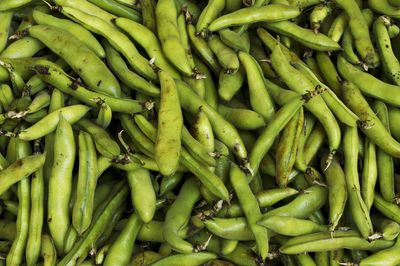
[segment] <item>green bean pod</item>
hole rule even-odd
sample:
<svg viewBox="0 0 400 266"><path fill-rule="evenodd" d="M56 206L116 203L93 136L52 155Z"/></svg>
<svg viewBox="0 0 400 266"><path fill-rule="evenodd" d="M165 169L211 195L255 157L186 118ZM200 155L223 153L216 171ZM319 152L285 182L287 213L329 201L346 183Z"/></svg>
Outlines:
<svg viewBox="0 0 400 266"><path fill-rule="evenodd" d="M247 158L247 152L244 146L243 142L238 133L235 127L224 119L223 117L212 108L203 100L192 91L189 86L184 83L180 81L176 81L176 83L182 108L193 114L197 114L200 107L202 107L202 109L209 119L213 129L215 136L220 140L230 149L242 160L245 161Z"/></svg>
<svg viewBox="0 0 400 266"><path fill-rule="evenodd" d="M173 0L164 0L157 3L155 12L156 16L158 36L162 46L163 51L165 55L176 68L184 74L188 76L192 76L194 74L189 62L184 48L180 40L180 38L177 23L177 10L175 4Z"/></svg>
<svg viewBox="0 0 400 266"><path fill-rule="evenodd" d="M64 59L77 74L78 72L80 76L91 89L110 95L119 97L120 93L119 84L114 76L97 55L92 52L87 46L70 34L62 30L52 26L37 25L27 29L29 35L40 40L55 53Z"/></svg>
<svg viewBox="0 0 400 266"><path fill-rule="evenodd" d="M16 225L17 233L13 241L11 248L7 254L6 263L8 265L20 265L23 261L25 249L27 242L29 231L29 220L30 212L31 208L30 203L31 182L29 178L25 177L18 184L17 194L19 203L18 204L18 211ZM25 158L31 154L31 148L29 142L21 140L17 140L15 144L15 159L18 162L25 157Z"/></svg>
<svg viewBox="0 0 400 266"><path fill-rule="evenodd" d="M160 89L137 74L129 69L122 57L120 55L108 42L104 41L103 44L105 46L107 57L107 62L112 70L121 81L129 87L142 93L146 95L152 96L159 97L160 93Z"/></svg>
<svg viewBox="0 0 400 266"><path fill-rule="evenodd" d="M158 121L157 138L155 146L155 158L162 174L168 176L174 174L178 166L180 158L181 142L181 136L183 120L181 108L175 82L171 76L166 72L161 70L158 74L160 79L161 89L161 93L160 106L158 116Z"/></svg>
<svg viewBox="0 0 400 266"><path fill-rule="evenodd" d="M43 43L36 39L28 36L21 39L17 40L10 44L1 52L0 56L7 58L19 58L30 57L45 47Z"/></svg>
<svg viewBox="0 0 400 266"><path fill-rule="evenodd" d="M236 32L232 30L227 29L223 29L218 32L221 40L223 42L227 45L232 48L236 51L243 51L249 53L250 49L250 43L249 34L250 33L246 32L241 35Z"/></svg>
<svg viewBox="0 0 400 266"><path fill-rule="evenodd" d="M385 201L382 196L377 193L375 193L374 202L373 204L376 209L388 218L398 223L400 223L400 209L396 204L389 202Z"/></svg>
<svg viewBox="0 0 400 266"><path fill-rule="evenodd" d="M281 135L276 153L276 171L275 180L279 187L286 187L288 183L290 173L295 162L298 145L298 141L303 127L304 121L304 114L303 109L300 109L290 120L285 127Z"/></svg>
<svg viewBox="0 0 400 266"><path fill-rule="evenodd" d="M96 124L97 124L103 128L105 128L104 129L108 127L112 120L112 111L110 107L105 103L102 103L99 109L98 115L96 120Z"/></svg>
<svg viewBox="0 0 400 266"><path fill-rule="evenodd" d="M97 181L97 158L95 146L89 133L84 132L80 132L78 137L79 157L79 168L77 185L76 190L76 197L72 213L72 223L78 234L81 235L90 225L92 220L93 206L94 195Z"/></svg>
<svg viewBox="0 0 400 266"><path fill-rule="evenodd" d="M213 253L207 252L198 252L200 253L186 254L179 254L167 256L149 264L149 265L154 266L180 265L185 265L192 266L201 265L209 261L218 258L216 257L218 256Z"/></svg>
<svg viewBox="0 0 400 266"><path fill-rule="evenodd" d="M384 0L380 1L376 0L369 0L368 2L368 6L374 11L390 17L396 18L400 18L400 11L398 7L393 5L391 5L391 2L397 0Z"/></svg>
<svg viewBox="0 0 400 266"><path fill-rule="evenodd" d="M221 13L225 6L225 1L223 0L209 0L207 5L202 11L199 17L196 25L196 29L198 33L202 33L205 34L205 32L209 26L211 22L213 22L218 16Z"/></svg>
<svg viewBox="0 0 400 266"><path fill-rule="evenodd" d="M249 187L245 173L235 164L232 163L230 171L230 180L238 198L240 204L245 214L250 229L254 235L257 245L258 254L264 259L267 257L269 249L268 241L268 237L267 230L261 226L257 224L261 217L261 212L259 208L258 203L256 198Z"/></svg>
<svg viewBox="0 0 400 266"><path fill-rule="evenodd" d="M31 207L29 221L29 230L27 242L26 247L26 257L27 265L35 265L39 257L40 253L41 240L42 236L42 231L44 216L44 204L45 186L43 172L43 168L41 168L32 175L31 186ZM35 145L39 146L39 143L35 143Z"/></svg>
<svg viewBox="0 0 400 266"><path fill-rule="evenodd" d="M159 67L163 70L167 71L173 78L180 78L180 74L168 60L162 51L162 47L159 40L157 39L156 32L151 32L150 30L139 23L125 18L119 18L115 19L114 23L136 41L139 45L143 47L150 58L156 57L155 58L154 64Z"/></svg>
<svg viewBox="0 0 400 266"><path fill-rule="evenodd" d="M111 0L90 0L88 1L94 4L98 7L111 13L119 17L125 17L134 21L138 21L141 22L142 20L141 14L137 11L128 7L118 3L118 2Z"/></svg>
<svg viewBox="0 0 400 266"><path fill-rule="evenodd" d="M147 28L151 30L154 34L157 34L157 24L155 15L155 11L156 1L152 0L145 0L140 2L142 8L141 9L143 25Z"/></svg>
<svg viewBox="0 0 400 266"><path fill-rule="evenodd" d="M194 55L194 58L195 64L199 72L205 75L204 81L205 91L204 99L212 108L216 109L217 107L218 97L216 85L213 80L212 74L211 73L209 69L206 65L198 56Z"/></svg>
<svg viewBox="0 0 400 266"><path fill-rule="evenodd" d="M386 265L396 265L400 263L400 258L399 254L400 248L400 242L397 238L395 245L391 247L381 251L375 253L367 257L362 259L359 263L360 266L367 266L378 265L382 264L383 260Z"/></svg>
<svg viewBox="0 0 400 266"><path fill-rule="evenodd" d="M349 17L349 28L354 38L355 46L363 61L370 67L375 68L379 63L379 58L376 54L371 40L367 23L363 16L359 7L354 0L350 1L338 0L334 1L343 8Z"/></svg>
<svg viewBox="0 0 400 266"><path fill-rule="evenodd" d="M211 35L208 41L208 44L213 53L215 54L218 59L219 64L222 66L224 72L228 74L232 74L236 73L239 67L240 63L237 55L234 50L224 44L221 40L217 35Z"/></svg>
<svg viewBox="0 0 400 266"><path fill-rule="evenodd" d="M72 173L75 157L75 142L71 125L70 125L61 112L54 140L54 161L49 182L48 207L47 221L48 223L49 229L59 254L62 254L66 234L70 224L69 217L69 204L72 188Z"/></svg>
<svg viewBox="0 0 400 266"><path fill-rule="evenodd" d="M392 240L396 239L400 232L400 225L396 222L392 220L383 218L383 217L375 215L374 214L371 218L373 223L379 233L380 231L383 239L388 240Z"/></svg>
<svg viewBox="0 0 400 266"><path fill-rule="evenodd" d="M261 23L264 27L280 34L291 37L305 46L318 51L331 51L340 50L341 48L339 44L331 39L327 36L321 33L315 34L312 30L303 28L292 22L288 21L281 21L279 22Z"/></svg>
<svg viewBox="0 0 400 266"><path fill-rule="evenodd" d="M137 169L139 170L127 172L127 176L131 190L131 195L132 203L135 209L141 220L145 223L147 223L153 219L154 214L156 210L156 197L154 189L151 180L150 172L145 169Z"/></svg>
<svg viewBox="0 0 400 266"><path fill-rule="evenodd" d="M128 222L118 237L115 241L111 246L107 253L104 263L104 265L125 265L129 262L135 241L141 227L143 223L140 219L138 214L134 213L129 217Z"/></svg>
<svg viewBox="0 0 400 266"><path fill-rule="evenodd" d="M26 158L22 158L1 171L0 172L0 179L1 183L0 190L0 195L6 191L14 184L27 177L41 168L45 162L46 154L34 154L36 155L27 156Z"/></svg>
<svg viewBox="0 0 400 266"><path fill-rule="evenodd" d="M341 98L341 92L340 88L341 88L340 84L338 80L339 75L337 72L336 67L331 60L328 54L323 52L317 52L316 57L317 62L322 76L329 86L338 97Z"/></svg>
<svg viewBox="0 0 400 266"><path fill-rule="evenodd" d="M323 232L300 236L292 238L288 241L279 249L281 253L288 254L296 254L306 252L321 252L334 250L343 248L347 249L370 250L374 251L379 250L385 249L393 246L393 241L382 240L378 240L370 242L361 237L359 233L355 231L335 231L332 238L330 232Z"/></svg>
<svg viewBox="0 0 400 266"><path fill-rule="evenodd" d="M41 256L44 260L43 265L46 266L55 266L57 262L57 252L55 247L54 242L50 235L44 233L41 237L41 250L40 248Z"/></svg>
<svg viewBox="0 0 400 266"><path fill-rule="evenodd" d="M222 16L216 19L209 25L208 30L215 31L232 26L236 26L246 24L260 22L274 22L279 21L286 20L297 17L300 13L300 9L295 7L288 6L276 4L269 4L271 5L248 7L250 8L243 8L228 14Z"/></svg>
<svg viewBox="0 0 400 266"><path fill-rule="evenodd" d="M70 266L78 264L85 260L95 240L99 238L100 235L102 235L106 227L108 226L113 214L117 212L118 208L125 202L127 197L129 193L129 188L127 187L125 182L121 182L115 186L113 191L109 197L95 212L93 217L96 222L92 224L86 232L82 236L78 242L76 242L70 252L64 256L64 257L59 263L59 265L70 265Z"/></svg>
<svg viewBox="0 0 400 266"><path fill-rule="evenodd" d="M253 57L247 53L243 52L239 52L239 59L243 66L246 71L247 79L249 90L250 98L250 102L252 109L262 115L266 121L270 121L275 112L275 108L271 98L265 86L265 82L263 73L261 67Z"/></svg>
<svg viewBox="0 0 400 266"><path fill-rule="evenodd" d="M338 224L343 214L345 206L347 201L348 195L345 177L345 175L342 169L338 160L334 156L331 166L325 171L325 175L327 183L329 190L329 194L328 198L329 202L329 230L330 232L334 231ZM326 160L322 159L320 164L323 166L325 161Z"/></svg>
<svg viewBox="0 0 400 266"><path fill-rule="evenodd" d="M344 33L345 30L349 19L345 11L342 11L334 20L331 25L327 34L328 37L337 42L339 42L339 41Z"/></svg>
<svg viewBox="0 0 400 266"><path fill-rule="evenodd" d="M228 121L232 123L236 128L244 130L254 130L262 127L266 125L264 118L259 114L254 111L246 109L232 108L219 104L217 109L220 114Z"/></svg>
<svg viewBox="0 0 400 266"><path fill-rule="evenodd" d="M344 171L345 175L348 194L349 206L355 223L363 238L367 238L373 234L373 228L368 209L363 200L361 196L360 186L358 172L357 168L358 148L358 133L356 127L347 127L344 134L344 148L345 160Z"/></svg>
<svg viewBox="0 0 400 266"><path fill-rule="evenodd" d="M218 60L211 49L208 45L206 41L201 37L196 35L196 29L194 25L189 21L187 26L187 30L188 36L192 45L193 50L202 58L209 67L213 70L214 74L218 75L220 73L221 67L218 62Z"/></svg>
<svg viewBox="0 0 400 266"><path fill-rule="evenodd" d="M394 189L394 169L393 158L383 150L378 148L377 153L377 160L378 178L381 194L385 200L390 202L394 200L396 196ZM374 106L374 110L377 115L378 119L382 122L383 126L388 130L389 134L390 132L388 113L388 110L385 104L379 101L375 101Z"/></svg>
<svg viewBox="0 0 400 266"><path fill-rule="evenodd" d="M389 117L389 123L391 134L398 140L400 140L400 128L395 121L400 117L400 109L395 107L390 106L388 107Z"/></svg>
<svg viewBox="0 0 400 266"><path fill-rule="evenodd" d="M37 8L33 12L33 17L36 22L40 25L54 26L55 27L60 28L72 34L76 38L82 42L100 58L105 58L105 51L95 37L86 29L80 25L66 19L60 19L50 15L44 12Z"/></svg>
<svg viewBox="0 0 400 266"><path fill-rule="evenodd" d="M292 90L302 94L314 89L314 85L307 77L290 65L290 64L282 52L279 43L277 43L271 56L272 64L275 70ZM304 106L311 111L310 112L314 114L324 127L328 136L330 152L333 155L339 147L341 135L338 123L322 98L317 95L307 102ZM330 166L328 160L326 166Z"/></svg>
<svg viewBox="0 0 400 266"><path fill-rule="evenodd" d="M226 101L230 101L233 97L241 88L244 82L245 78L245 71L243 67L244 66L239 66L239 68L237 72L233 74L229 74L225 73L222 70L219 74L218 87L218 93L221 99L225 100Z"/></svg>
<svg viewBox="0 0 400 266"><path fill-rule="evenodd" d="M119 155L120 155L120 148L118 144L109 136L108 132L99 126L87 119L82 119L77 122L77 124L80 128L90 134L99 153L106 157L111 159Z"/></svg>
<svg viewBox="0 0 400 266"><path fill-rule="evenodd" d="M292 236L296 236L318 232L326 232L328 228L324 225L317 224L311 221L284 216L271 216L261 219L258 224L267 228L270 230L275 232L281 235Z"/></svg>
<svg viewBox="0 0 400 266"><path fill-rule="evenodd" d="M1 220L0 221L0 238L3 239L8 240L12 240L15 238L16 234L16 222L8 220L3 219Z"/></svg>
<svg viewBox="0 0 400 266"><path fill-rule="evenodd" d="M189 132L186 127L183 127L182 134L182 143L193 157L210 166L215 166L216 163L214 158L208 154L211 152L208 148L193 137L192 136Z"/></svg>
<svg viewBox="0 0 400 266"><path fill-rule="evenodd" d="M6 46L7 44L9 32L13 15L13 11L4 11L5 8L4 7L2 8L0 3L0 22L1 20L0 27L0 52L2 52Z"/></svg>
<svg viewBox="0 0 400 266"><path fill-rule="evenodd" d="M400 157L400 145L390 134L379 119L371 108L366 100L363 96L359 88L354 84L350 82L345 81L342 85L343 96L343 100L346 105L355 113L360 117L360 121L358 124L361 128L361 129L376 145L389 154L397 158Z"/></svg>
<svg viewBox="0 0 400 266"><path fill-rule="evenodd" d="M157 81L157 77L156 75L148 63L148 60L141 55L138 51L133 43L129 38L117 29L109 24L101 18L86 13L77 9L63 6L60 11L67 16L78 22L91 31L102 36L107 39L112 46L117 50L122 53L134 70L144 77L153 81Z"/></svg>
<svg viewBox="0 0 400 266"><path fill-rule="evenodd" d="M68 75L59 67L49 61L39 61L38 64L32 66L38 74L42 80L56 87L64 93L71 95L88 105L94 107L98 107L98 103L105 101L113 111L117 112L134 113L141 111L144 107L138 101L124 98L114 97L105 94L92 91L85 87L79 82Z"/></svg>
<svg viewBox="0 0 400 266"><path fill-rule="evenodd" d="M262 132L260 136L258 137L250 154L249 155L249 160L251 169L255 173L257 172L261 161L265 155L271 147L273 143L275 138L290 120L296 113L300 107L304 104L304 100L299 97L298 98L294 98L278 110L267 126Z"/></svg>
<svg viewBox="0 0 400 266"><path fill-rule="evenodd" d="M193 246L188 242L182 239L179 235L180 229L184 227L188 221L193 207L197 200L199 199L200 193L196 183L195 179L189 178L184 183L179 194L174 202L170 207L167 212L163 227L163 231L162 233L165 240L173 249L178 251L182 253L189 253L193 252Z"/></svg>
<svg viewBox="0 0 400 266"><path fill-rule="evenodd" d="M374 192L376 183L378 176L377 168L376 151L375 144L366 137L364 140L364 150L365 150L361 180L362 187L361 191L363 199L368 209L370 209L373 203L374 199Z"/></svg>

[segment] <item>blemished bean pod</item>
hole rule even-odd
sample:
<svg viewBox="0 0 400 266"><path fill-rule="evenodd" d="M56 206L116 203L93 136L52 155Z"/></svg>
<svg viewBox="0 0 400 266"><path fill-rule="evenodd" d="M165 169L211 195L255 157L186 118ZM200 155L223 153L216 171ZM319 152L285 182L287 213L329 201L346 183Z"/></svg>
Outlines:
<svg viewBox="0 0 400 266"><path fill-rule="evenodd" d="M263 73L261 67L253 57L247 53L243 52L239 52L238 56L246 72L248 85L249 89L250 98L250 102L252 109L262 115L266 121L270 121L273 116L275 112L275 107L273 102L265 86L265 82Z"/></svg>
<svg viewBox="0 0 400 266"><path fill-rule="evenodd" d="M13 163L9 166L1 171L0 172L0 195L7 191L12 185L18 182L24 178L30 175L41 168L45 162L46 154L37 154L28 156L17 161Z"/></svg>
<svg viewBox="0 0 400 266"><path fill-rule="evenodd" d="M33 17L37 24L41 25L45 25L57 27L62 29L72 34L76 38L86 44L87 47L91 49L95 54L101 58L105 58L105 51L95 37L86 29L80 25L66 19L60 19L41 11L40 9L36 8L33 12Z"/></svg>
<svg viewBox="0 0 400 266"><path fill-rule="evenodd" d="M143 222L147 224L149 222L153 219L156 209L156 195L151 181L151 177L150 172L146 169L141 168L135 171L131 171L127 173L128 180L131 190L131 197L132 203L138 215Z"/></svg>
<svg viewBox="0 0 400 266"><path fill-rule="evenodd" d="M42 231L44 216L44 207L45 185L43 173L43 168L38 169L32 176L31 185L31 205L29 221L29 230L27 242L26 247L26 259L27 265L35 265L39 257L40 253L41 239L42 235ZM34 148L36 149L35 153L39 153L38 149L40 143L36 142Z"/></svg>
<svg viewBox="0 0 400 266"><path fill-rule="evenodd" d="M183 119L177 87L172 77L165 71L162 70L158 73L160 81L161 89L160 105L158 115L157 137L155 145L155 158L162 174L168 176L174 174L179 164L181 149L181 136Z"/></svg>
<svg viewBox="0 0 400 266"><path fill-rule="evenodd" d="M261 161L265 155L271 147L273 143L275 138L285 126L301 107L304 103L304 101L300 96L291 100L286 104L278 110L274 116L268 124L269 125L265 128L257 139L252 150L249 156L250 167L255 174L257 172Z"/></svg>
<svg viewBox="0 0 400 266"><path fill-rule="evenodd" d="M170 207L167 212L163 227L163 231L162 233L165 240L173 249L178 251L182 253L192 253L194 248L193 245L183 239L179 235L179 230L185 226L189 220L190 214L194 205L200 197L199 189L194 178L189 178L184 183L179 194L172 205Z"/></svg>
<svg viewBox="0 0 400 266"><path fill-rule="evenodd" d="M276 151L276 171L275 180L279 187L286 187L288 183L289 179L289 175L291 171L295 161L298 147L298 141L303 127L304 121L304 113L301 107L298 112L292 117L285 127L280 137L278 147Z"/></svg>
<svg viewBox="0 0 400 266"><path fill-rule="evenodd" d="M111 72L96 54L90 50L87 46L78 40L71 34L52 26L36 25L29 28L26 33L30 36L38 39L41 41L55 53L61 57L70 65L73 70L77 72L91 89L110 95L119 97L120 93L119 83Z"/></svg>
<svg viewBox="0 0 400 266"><path fill-rule="evenodd" d="M69 203L72 191L72 174L75 158L75 141L71 125L64 117L62 113L58 113L59 116L57 128L54 139L54 161L49 181L48 204L47 222L58 253L62 254L64 246L64 242L67 231L70 224L69 213Z"/></svg>
<svg viewBox="0 0 400 266"><path fill-rule="evenodd" d="M279 21L286 20L297 17L300 13L300 9L295 7L288 6L276 4L271 4L266 6L243 8L228 14L222 16L216 19L209 25L208 30L213 31L217 31L221 29L233 26L237 26L245 24L260 22L274 22Z"/></svg>
<svg viewBox="0 0 400 266"><path fill-rule="evenodd" d="M400 85L400 63L396 57L393 51L391 43L391 39L388 32L388 28L391 24L390 17L382 16L375 20L373 25L373 29L377 46L381 60L381 63L387 77L396 85Z"/></svg>
<svg viewBox="0 0 400 266"><path fill-rule="evenodd" d="M290 89L302 94L309 92L314 90L315 86L305 75L298 71L292 66L290 64L283 53L278 42L277 41L271 57L272 64L275 70L281 77L289 87ZM341 134L338 122L331 112L322 98L318 95L309 100L304 104L307 109L317 117L317 118L324 127L328 136L329 143L330 155L333 155L339 147L341 139ZM327 161L325 169L329 166L329 161Z"/></svg>
<svg viewBox="0 0 400 266"><path fill-rule="evenodd" d="M165 55L175 67L185 75L190 76L194 74L189 62L184 48L180 40L180 38L177 23L177 10L175 4L173 0L163 0L157 2L155 11L157 26L158 37L161 43L162 48Z"/></svg>
<svg viewBox="0 0 400 266"><path fill-rule="evenodd" d="M376 155L377 162L378 178L380 190L381 194L385 200L390 202L394 200L396 196L394 186L394 167L393 158L388 154L384 151L378 147ZM386 129L390 134L390 128L389 124L388 111L387 107L384 103L379 101L375 101L374 104L373 109L377 115L378 118Z"/></svg>
<svg viewBox="0 0 400 266"><path fill-rule="evenodd" d="M246 175L237 165L232 163L230 170L230 181L238 197L239 203L243 210L247 220L248 225L253 234L256 241L258 254L259 254L263 260L267 257L269 251L268 236L267 230L258 224L257 223L261 218L262 215L256 198L250 188L249 184L248 184Z"/></svg>
<svg viewBox="0 0 400 266"><path fill-rule="evenodd" d="M346 12L349 17L349 27L354 39L356 49L360 55L362 60L370 67L375 68L379 63L379 58L375 52L370 36L368 26L365 20L357 3L353 0L351 1L335 0L335 2L343 8Z"/></svg>
<svg viewBox="0 0 400 266"><path fill-rule="evenodd" d="M310 14L310 22L311 26L314 30L314 32L318 33L321 26L321 23L329 16L332 11L332 7L330 5L326 4L321 4L316 6L315 6ZM338 40L333 39L336 41Z"/></svg>
<svg viewBox="0 0 400 266"><path fill-rule="evenodd" d="M50 235L44 233L41 237L41 247L40 252L44 262L43 263L44 266L55 266L57 261L57 252L55 247L54 242Z"/></svg>
<svg viewBox="0 0 400 266"><path fill-rule="evenodd" d="M395 140L390 134L379 119L371 108L358 87L353 83L345 81L342 85L343 99L344 103L355 113L360 117L360 122L359 120L358 125L364 133L366 135L379 147L386 152L397 158L400 157L400 143Z"/></svg>
<svg viewBox="0 0 400 266"><path fill-rule="evenodd" d="M108 251L103 265L125 265L129 262L135 241L140 229L141 229L143 223L138 214L134 213L128 218L128 221L124 228L119 235Z"/></svg>
<svg viewBox="0 0 400 266"><path fill-rule="evenodd" d="M78 146L79 162L78 179L76 189L76 197L72 212L72 223L78 234L80 235L90 226L92 219L94 195L97 182L97 158L95 146L92 138L89 133L84 132L80 132L78 138Z"/></svg>

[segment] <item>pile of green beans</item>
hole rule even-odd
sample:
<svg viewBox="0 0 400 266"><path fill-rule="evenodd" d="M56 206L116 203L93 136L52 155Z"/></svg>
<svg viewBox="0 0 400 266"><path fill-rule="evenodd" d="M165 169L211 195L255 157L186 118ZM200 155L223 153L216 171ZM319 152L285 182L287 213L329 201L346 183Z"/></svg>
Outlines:
<svg viewBox="0 0 400 266"><path fill-rule="evenodd" d="M400 266L400 27L400 0L41 0L0 0L0 266L37 265L101 265L112 266L139 265L170 266L221 265L350 266Z"/></svg>

